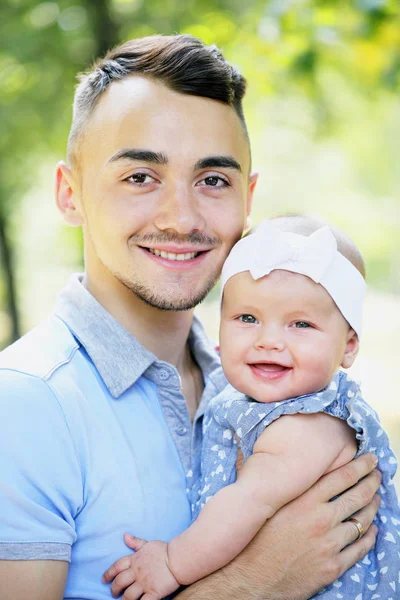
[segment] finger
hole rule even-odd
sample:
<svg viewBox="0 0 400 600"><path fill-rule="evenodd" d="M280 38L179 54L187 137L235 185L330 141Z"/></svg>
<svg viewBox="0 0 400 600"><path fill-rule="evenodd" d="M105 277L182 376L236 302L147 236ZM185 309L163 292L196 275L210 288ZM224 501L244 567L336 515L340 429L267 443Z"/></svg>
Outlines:
<svg viewBox="0 0 400 600"><path fill-rule="evenodd" d="M382 476L380 472L375 470L361 481L357 483L354 487L347 491L330 503L335 510L335 519L336 523L347 519L371 503L381 483Z"/></svg>
<svg viewBox="0 0 400 600"><path fill-rule="evenodd" d="M124 541L127 546L132 549L136 551L140 550L146 543L147 545L147 540L142 539L137 537L135 537L128 533L124 533Z"/></svg>
<svg viewBox="0 0 400 600"><path fill-rule="evenodd" d="M130 566L130 562L131 556L125 556L119 559L112 564L105 572L102 577L102 582L107 583L113 579L121 572L127 570Z"/></svg>
<svg viewBox="0 0 400 600"><path fill-rule="evenodd" d="M365 454L353 460L349 463L333 471L322 477L314 488L318 494L321 501L329 501L334 497L348 490L363 478L370 474L375 469L377 462L377 457L372 454ZM360 504L355 510L362 508ZM375 489L374 493L378 490Z"/></svg>
<svg viewBox="0 0 400 600"><path fill-rule="evenodd" d="M239 472L243 464L244 457L238 441L238 446L236 464L236 472ZM235 434L235 438L237 435L238 434Z"/></svg>
<svg viewBox="0 0 400 600"><path fill-rule="evenodd" d="M122 600L137 600L142 597L144 591L142 586L137 582L135 582L135 583L127 588L124 593L122 597Z"/></svg>
<svg viewBox="0 0 400 600"><path fill-rule="evenodd" d="M359 540L348 546L339 554L339 576L340 576L358 561L362 560L365 556L373 547L375 545L378 528L373 524L368 530L366 534L362 536Z"/></svg>
<svg viewBox="0 0 400 600"><path fill-rule="evenodd" d="M135 583L135 573L131 569L127 569L129 570L124 571L117 576L114 580L111 586L111 590L112 596L116 598L120 596L122 592L130 586Z"/></svg>
<svg viewBox="0 0 400 600"><path fill-rule="evenodd" d="M338 547L341 550L350 544L356 541L359 536L359 532L356 526L351 521L345 521L340 524L334 529L333 533L337 541ZM358 520L362 527L365 535L371 525L380 505L380 497L376 494L372 502L365 508L353 515L354 518Z"/></svg>

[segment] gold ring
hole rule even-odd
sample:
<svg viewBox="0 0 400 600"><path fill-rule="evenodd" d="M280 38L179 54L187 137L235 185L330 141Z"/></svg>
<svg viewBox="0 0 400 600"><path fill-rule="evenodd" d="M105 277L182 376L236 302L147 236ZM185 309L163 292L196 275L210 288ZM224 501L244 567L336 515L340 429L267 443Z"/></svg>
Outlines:
<svg viewBox="0 0 400 600"><path fill-rule="evenodd" d="M356 541L360 539L365 532L363 527L362 525L356 518L353 517L348 519L348 521L352 523L356 528L358 533L357 538L353 541Z"/></svg>

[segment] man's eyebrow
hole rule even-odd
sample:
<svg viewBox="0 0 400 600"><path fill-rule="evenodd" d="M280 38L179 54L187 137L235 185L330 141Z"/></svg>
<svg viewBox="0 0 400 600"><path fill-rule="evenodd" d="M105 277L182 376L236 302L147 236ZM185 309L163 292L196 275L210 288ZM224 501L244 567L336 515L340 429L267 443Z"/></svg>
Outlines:
<svg viewBox="0 0 400 600"><path fill-rule="evenodd" d="M237 160L230 156L221 155L219 156L211 156L198 160L195 165L195 170L203 169L208 168L230 168L242 172L241 166Z"/></svg>
<svg viewBox="0 0 400 600"><path fill-rule="evenodd" d="M108 162L110 163L119 161L124 160L134 160L142 162L148 162L150 163L164 165L168 163L168 159L166 155L160 152L156 152L148 150L129 148L131 149L124 149L119 151L110 158Z"/></svg>

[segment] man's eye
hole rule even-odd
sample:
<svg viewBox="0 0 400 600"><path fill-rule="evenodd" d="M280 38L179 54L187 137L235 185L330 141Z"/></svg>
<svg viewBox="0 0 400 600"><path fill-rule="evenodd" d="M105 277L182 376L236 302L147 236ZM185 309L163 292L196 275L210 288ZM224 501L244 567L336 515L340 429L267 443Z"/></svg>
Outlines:
<svg viewBox="0 0 400 600"><path fill-rule="evenodd" d="M238 319L239 321L248 324L254 324L258 323L257 319L252 315L248 314L242 314L244 315L240 315Z"/></svg>
<svg viewBox="0 0 400 600"><path fill-rule="evenodd" d="M137 173L130 175L126 180L130 182L139 185L150 183L155 180L148 174L146 173Z"/></svg>
<svg viewBox="0 0 400 600"><path fill-rule="evenodd" d="M298 321L294 323L295 328L308 328L312 326L308 323L304 321Z"/></svg>
<svg viewBox="0 0 400 600"><path fill-rule="evenodd" d="M214 176L209 176L204 178L200 183L204 182L205 186L210 187L217 187L215 188L227 187L231 184L225 179L219 176L213 175Z"/></svg>

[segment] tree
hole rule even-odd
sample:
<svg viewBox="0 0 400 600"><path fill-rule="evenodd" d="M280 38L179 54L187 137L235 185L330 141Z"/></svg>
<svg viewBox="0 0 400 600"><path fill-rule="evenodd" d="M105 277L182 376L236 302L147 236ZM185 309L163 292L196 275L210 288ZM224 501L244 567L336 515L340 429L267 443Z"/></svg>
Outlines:
<svg viewBox="0 0 400 600"><path fill-rule="evenodd" d="M15 273L15 247L19 234L16 219L20 200L35 181L38 165L50 155L63 153L68 131L75 73L88 67L93 59L122 39L155 33L192 33L208 43L217 43L231 62L237 63L250 82L247 104L250 124L257 130L260 117L256 107L272 99L301 98L311 112L315 139L334 136L345 146L362 137L361 126L346 137L349 127L348 114L339 107L344 95L370 111L376 111L375 124L379 121L379 107L385 102L392 107L399 88L400 58L400 7L397 0L246 0L189 0L185 2L170 0L66 0L39 2L32 0L4 0L0 9L0 37L2 44L0 55L0 258L3 284L0 288L0 295L12 322L11 339L18 338L20 331ZM359 173L360 185L368 185L368 191L380 190L387 195L388 178L382 179L383 158L379 167L374 166L375 154L362 163L354 159L354 171ZM381 153L395 167L390 138ZM391 173L391 187L400 186Z"/></svg>

